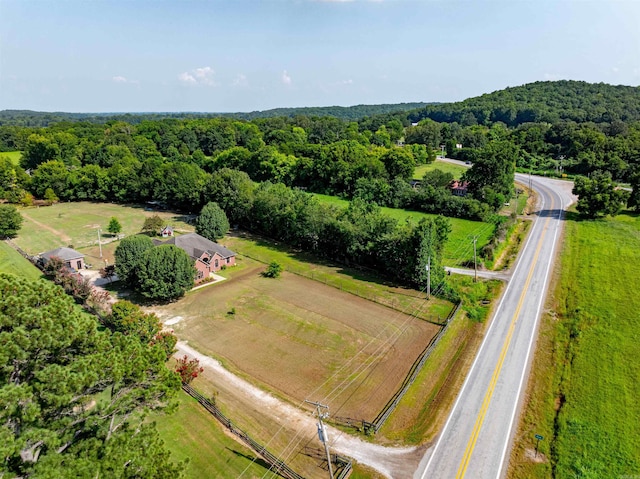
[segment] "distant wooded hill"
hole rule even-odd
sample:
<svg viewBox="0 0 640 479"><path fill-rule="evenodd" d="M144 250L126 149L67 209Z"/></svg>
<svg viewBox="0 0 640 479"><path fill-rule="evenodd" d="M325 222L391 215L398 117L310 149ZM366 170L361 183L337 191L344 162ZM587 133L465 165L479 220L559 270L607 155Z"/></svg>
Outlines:
<svg viewBox="0 0 640 479"><path fill-rule="evenodd" d="M280 108L262 111L227 113L177 112L132 113L77 113L55 112L42 112L27 110L6 110L0 111L0 125L8 125L38 127L45 126L64 121L85 121L93 123L105 123L113 120L136 124L144 120L156 120L170 118L182 119L224 117L248 120L260 118L281 117L312 116L322 117L330 116L345 120L354 121L367 117L410 111L428 105L428 103L420 102L407 103L368 105L360 105L345 107L340 106L318 107Z"/></svg>
<svg viewBox="0 0 640 479"><path fill-rule="evenodd" d="M513 127L523 123L539 122L554 123L561 121L608 123L619 121L628 122L640 120L640 87L636 87L599 83L595 84L579 81L551 81L532 83L517 87L513 87L454 103L432 104L407 113L410 121L416 122L426 118L439 122L451 123L456 122L463 126L501 122Z"/></svg>

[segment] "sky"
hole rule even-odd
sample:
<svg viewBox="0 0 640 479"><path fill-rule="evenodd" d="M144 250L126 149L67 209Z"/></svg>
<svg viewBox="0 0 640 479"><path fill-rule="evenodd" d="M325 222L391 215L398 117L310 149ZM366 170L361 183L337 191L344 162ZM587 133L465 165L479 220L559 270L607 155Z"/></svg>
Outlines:
<svg viewBox="0 0 640 479"><path fill-rule="evenodd" d="M566 79L636 86L640 84L640 0L471 0L465 1L449 0L261 0L108 0L0 0L0 109L79 112L167 112L171 111L240 112L286 107L457 101L513 86L538 81Z"/></svg>

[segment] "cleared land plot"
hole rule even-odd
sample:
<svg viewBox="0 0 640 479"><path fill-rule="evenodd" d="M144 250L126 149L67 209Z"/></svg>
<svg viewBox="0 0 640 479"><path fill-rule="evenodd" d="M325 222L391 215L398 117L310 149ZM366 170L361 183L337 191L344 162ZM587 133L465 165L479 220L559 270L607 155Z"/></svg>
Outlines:
<svg viewBox="0 0 640 479"><path fill-rule="evenodd" d="M463 166L438 160L433 161L435 162L429 164L423 165L419 165L414 171L413 178L417 180L422 180L426 172L431 171L438 169L446 173L451 173L455 179L459 179L462 175L468 168Z"/></svg>
<svg viewBox="0 0 640 479"><path fill-rule="evenodd" d="M515 478L580 477L626 477L640 472L640 437L638 433L640 384L640 343L639 339L640 277L636 271L640 260L640 216L627 214L612 219L593 221L567 221L561 269L551 305L553 311L543 321L528 391L529 400L526 406L512 457L512 466L509 476ZM535 433L546 437L540 444L541 457L535 458Z"/></svg>
<svg viewBox="0 0 640 479"><path fill-rule="evenodd" d="M178 302L154 309L164 319L180 316L182 321L174 325L177 334L203 353L220 359L232 370L251 377L277 393L296 402L312 397L330 404L333 415L372 420L399 386L414 360L438 331L437 326L390 309L315 281L285 272L280 279L263 278L258 274L265 266L245 257L242 261L245 271L233 279L191 293ZM233 307L236 314L229 314Z"/></svg>
<svg viewBox="0 0 640 479"><path fill-rule="evenodd" d="M4 241L0 241L0 272L9 273L32 280L38 279L42 277L40 270L39 270Z"/></svg>
<svg viewBox="0 0 640 479"><path fill-rule="evenodd" d="M98 248L98 228L102 230L103 256L107 243L116 239L106 230L111 217L116 217L122 225L122 233L126 236L139 233L146 217L157 214L180 231L193 231L193 227L185 222L186 217L170 212L148 211L140 206L126 206L108 203L76 202L72 203L60 203L47 207L20 209L25 221L15 241L20 247L31 254L35 254L62 246L72 245L76 249L97 259L99 255Z"/></svg>
<svg viewBox="0 0 640 479"><path fill-rule="evenodd" d="M495 228L493 224L456 218L447 218L451 221L452 230L444 249L443 260L445 266L460 266L468 264L473 261L473 237L477 236L477 247L478 251L488 243ZM423 218L435 217L436 215L401 209L383 207L382 211L386 214L400 221L404 221L410 219L416 222ZM349 201L334 196L314 194L319 200L345 208L349 205Z"/></svg>
<svg viewBox="0 0 640 479"><path fill-rule="evenodd" d="M321 260L310 254L293 249L284 244L243 232L225 237L224 242L226 246L243 255L266 264L275 261L281 264L286 271L294 273L375 302L401 312L414 315L427 321L438 323L448 316L453 306L450 302L432 298L428 304L424 302L425 294L413 289L399 286L387 282L380 276L371 271L349 268ZM234 273L234 269L229 269L225 274Z"/></svg>

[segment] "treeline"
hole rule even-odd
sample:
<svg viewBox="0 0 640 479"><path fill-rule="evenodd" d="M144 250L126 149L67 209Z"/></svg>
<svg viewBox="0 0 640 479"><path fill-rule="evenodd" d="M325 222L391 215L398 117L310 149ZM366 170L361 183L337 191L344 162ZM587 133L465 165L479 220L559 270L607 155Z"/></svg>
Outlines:
<svg viewBox="0 0 640 479"><path fill-rule="evenodd" d="M146 121L136 126L121 122L98 125L87 123L59 123L47 128L0 127L0 139L7 148L23 150L19 168L0 154L0 196L12 202L30 203L30 195L49 200L85 200L129 202L158 201L185 211L197 211L207 202L206 193L211 174L225 167L245 171L255 181L269 181L309 191L352 198L361 198L386 206L400 207L473 219L485 219L497 205L481 196L464 198L452 195L447 182L427 182L415 188L410 183L416 165L434 160L435 155L430 145L417 143L401 147L397 145L405 133L402 123L394 119L381 124L365 119L361 123L348 122L329 117L299 118L290 119L279 117L248 122L228 119Z"/></svg>
<svg viewBox="0 0 640 479"><path fill-rule="evenodd" d="M382 213L377 205L358 199L351 202L347 208L341 208L319 201L312 195L283 185L266 182L255 184L245 172L223 169L213 173L207 193L209 200L217 203L226 213L231 222L323 257L349 265L357 265L372 268L402 283L422 287L426 286L427 276L425 266L431 257L432 285L440 285L444 279L444 270L442 266L442 251L451 229L449 220L439 215L432 219L424 219L417 224L412 222L402 223Z"/></svg>
<svg viewBox="0 0 640 479"><path fill-rule="evenodd" d="M257 118L311 116L330 116L345 120L355 121L367 117L399 112L404 112L424 107L427 103L419 102L406 103L369 105L315 107L279 108L261 111L226 113L180 112L128 113L82 113L60 112L43 112L27 110L0 110L0 125L5 125L35 127L45 127L55 123L70 121L82 121L101 124L113 121L122 121L132 124L138 124L145 120L180 119L208 118L223 117L247 120L252 120Z"/></svg>

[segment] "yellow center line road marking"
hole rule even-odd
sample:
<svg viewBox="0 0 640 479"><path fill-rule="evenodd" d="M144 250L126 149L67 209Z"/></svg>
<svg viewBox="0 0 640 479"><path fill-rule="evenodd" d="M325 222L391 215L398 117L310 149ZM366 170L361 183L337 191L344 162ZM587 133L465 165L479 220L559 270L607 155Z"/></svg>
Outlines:
<svg viewBox="0 0 640 479"><path fill-rule="evenodd" d="M456 479L462 479L465 475L483 423L498 379L511 342L516 323L520 312L540 254L548 228L551 217L550 215L547 219L540 239L521 295L515 312L512 318L507 336L503 345L499 359L493 374L475 423L473 430L466 447L465 452L457 472ZM553 210L553 198L550 206L549 210Z"/></svg>

